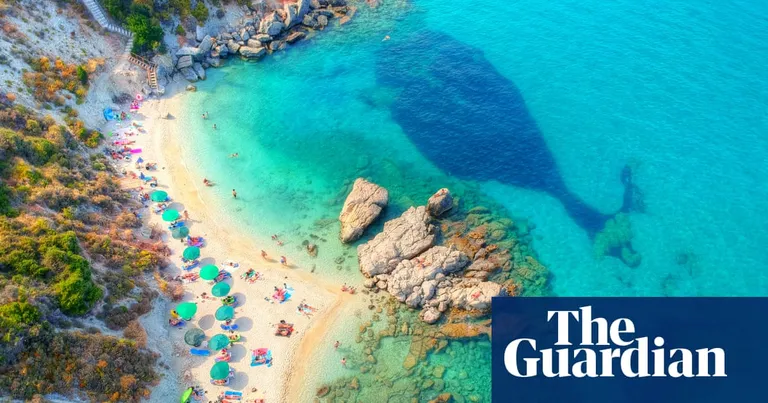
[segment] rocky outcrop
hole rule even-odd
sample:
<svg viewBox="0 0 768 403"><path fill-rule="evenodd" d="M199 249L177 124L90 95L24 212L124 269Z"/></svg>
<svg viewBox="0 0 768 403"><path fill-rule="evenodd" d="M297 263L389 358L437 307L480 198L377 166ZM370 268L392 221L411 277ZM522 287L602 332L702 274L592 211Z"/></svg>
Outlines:
<svg viewBox="0 0 768 403"><path fill-rule="evenodd" d="M429 216L424 206L410 208L399 217L385 223L383 231L367 243L358 246L358 255L361 272L367 277L371 277L382 274L387 274L393 271L402 260L414 258L435 244L435 227L431 224Z"/></svg>
<svg viewBox="0 0 768 403"><path fill-rule="evenodd" d="M246 58L250 59L254 59L262 57L266 53L266 49L264 47L260 47L240 46L239 51L240 55Z"/></svg>
<svg viewBox="0 0 768 403"><path fill-rule="evenodd" d="M388 193L386 189L373 183L369 182L359 177L354 183L352 190L346 199L339 217L341 224L341 241L345 243L353 242L361 237L365 229L378 218L383 209L388 205Z"/></svg>
<svg viewBox="0 0 768 403"><path fill-rule="evenodd" d="M499 245L487 244L486 240L502 240L504 233L496 234L500 229L498 223L474 222L472 213L460 221L440 220L442 245L435 245L436 239L436 217L443 215L455 205L448 189L442 189L430 198L427 206L412 207L399 217L384 224L384 230L367 243L358 247L360 270L367 278L363 285L375 292L385 290L397 300L412 308L421 310L419 316L422 321L430 324L438 322L446 312L452 309L486 313L491 309L491 298L513 292L497 283L487 281L491 274L503 268L509 269L510 262L501 257L506 252L495 252ZM476 248L468 247L467 239L477 243ZM469 211L476 213L478 208Z"/></svg>
<svg viewBox="0 0 768 403"><path fill-rule="evenodd" d="M273 8L275 3L260 3L258 7L254 6L235 22L236 29L213 36L203 27L197 27L193 37L198 46L184 46L175 52L175 70L191 81L205 78L205 72L193 67L194 62L199 62L203 69L209 67L219 67L221 60L238 54L247 59L257 59L273 52L284 50L288 45L309 37L312 29L322 29L329 24L329 19L333 18L349 20L354 14L354 7L347 7L345 0L298 0L295 4L281 4L278 9ZM208 60L216 60L213 64ZM247 48L241 51L242 46Z"/></svg>
<svg viewBox="0 0 768 403"><path fill-rule="evenodd" d="M451 287L448 293L449 299L452 306L465 310L471 310L488 311L491 307L491 299L502 294L502 286L496 283L471 279L465 279Z"/></svg>
<svg viewBox="0 0 768 403"><path fill-rule="evenodd" d="M412 307L421 307L422 303L433 298L439 282L449 275L460 271L469 264L469 258L460 251L441 246L434 246L417 257L409 260L401 261L390 274L387 281L388 285L387 291L401 302L405 302Z"/></svg>
<svg viewBox="0 0 768 403"><path fill-rule="evenodd" d="M438 217L442 215L453 207L453 198L450 192L447 188L442 188L428 199L427 208L428 212L434 217Z"/></svg>

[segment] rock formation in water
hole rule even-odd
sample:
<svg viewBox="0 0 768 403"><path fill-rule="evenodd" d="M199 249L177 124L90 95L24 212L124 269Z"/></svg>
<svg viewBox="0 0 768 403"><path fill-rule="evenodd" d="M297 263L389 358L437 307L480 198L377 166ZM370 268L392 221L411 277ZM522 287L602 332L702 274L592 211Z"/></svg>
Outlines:
<svg viewBox="0 0 768 403"><path fill-rule="evenodd" d="M348 243L353 242L360 238L367 227L376 220L387 205L388 201L388 191L382 187L367 181L362 178L358 178L354 183L351 191L345 201L339 217L341 224L341 231L340 235L342 243Z"/></svg>
<svg viewBox="0 0 768 403"><path fill-rule="evenodd" d="M439 217L445 213L453 207L453 198L450 192L447 188L442 188L432 196L429 199L427 203L427 209L430 214L434 217Z"/></svg>
<svg viewBox="0 0 768 403"><path fill-rule="evenodd" d="M498 268L482 254L475 253L472 258L454 246L435 245L437 228L432 222L434 216L438 216L452 207L453 202L448 189L440 189L430 200L429 206L411 207L399 217L385 223L383 231L370 241L358 247L358 254L361 272L366 276L365 287L385 290L399 301L412 308L421 309L420 318L427 323L436 323L448 309L452 307L464 310L485 312L489 310L492 297L504 294L505 290L500 284L485 281L490 273Z"/></svg>

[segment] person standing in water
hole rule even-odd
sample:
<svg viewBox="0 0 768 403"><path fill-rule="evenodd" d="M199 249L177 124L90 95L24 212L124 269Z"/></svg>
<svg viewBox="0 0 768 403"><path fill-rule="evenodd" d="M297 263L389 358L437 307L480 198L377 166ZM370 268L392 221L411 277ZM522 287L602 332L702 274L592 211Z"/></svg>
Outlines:
<svg viewBox="0 0 768 403"><path fill-rule="evenodd" d="M340 347L340 343L337 339L337 341L335 341L334 345L334 349L338 349L339 345Z"/></svg>
<svg viewBox="0 0 768 403"><path fill-rule="evenodd" d="M237 198L237 193L235 189L233 189L232 192L233 198Z"/></svg>

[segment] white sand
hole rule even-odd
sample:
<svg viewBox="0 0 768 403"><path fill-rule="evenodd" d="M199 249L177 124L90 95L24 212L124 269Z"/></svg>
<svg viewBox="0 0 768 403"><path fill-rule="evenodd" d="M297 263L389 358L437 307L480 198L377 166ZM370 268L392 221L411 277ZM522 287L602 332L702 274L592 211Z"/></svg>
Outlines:
<svg viewBox="0 0 768 403"><path fill-rule="evenodd" d="M192 326L203 328L208 338L223 331L212 315L221 302L199 298L202 292L210 292L211 284L201 279L185 286L186 292L184 300L198 302L198 311L191 323L180 329L167 326L168 309L176 305L162 298L157 304L165 304L142 319L149 336L148 346L157 348L162 355L160 362L171 366L164 379L153 391L150 402L167 402L176 397L188 386L200 385L207 391L206 400L213 400L224 390L241 390L247 398L266 397L267 402L295 402L294 396L302 386L304 366L292 364L298 351L304 358L318 348L333 348L318 345L327 331L336 310L350 302L362 303L363 298L340 292L340 284L332 284L296 267L283 267L274 260L263 260L259 254L262 247L275 260L279 254L271 245L254 245L247 235L237 233L229 228L221 228L216 220L216 213L207 207L198 193L206 191L201 178L193 178L180 159L179 141L183 138L184 122L179 119L163 119L160 115L165 112L177 117L183 95L183 83L173 83L163 99L145 101L136 119L146 129L146 133L126 138L137 142L131 147L144 150L139 155L146 161L157 162L159 169L150 173L159 180L159 189L166 190L174 201L172 208L189 211L191 236L204 236L206 244L202 251L202 264L213 263L232 272L232 293L242 302L235 310L242 340L233 347L231 364L237 373L228 388L210 385L209 369L214 363L213 357L196 357L189 354L189 347L183 341L184 332ZM159 215L145 211L150 223L163 229L164 237L173 251L170 261L174 266L171 270L173 275L179 274L180 255L185 245L171 237ZM272 349L273 363L271 367L250 367L250 351L261 347ZM283 304L266 302L263 298L272 296L274 286L282 287L284 282L293 288L291 299ZM274 336L274 325L282 319L295 324L296 331L291 338ZM250 284L239 278L250 266L263 273L264 279ZM311 319L297 313L296 308L301 300L318 309ZM237 260L241 266L231 271L224 263L228 259ZM124 180L127 187L141 186L139 180ZM106 132L113 131L116 125L112 122L102 129ZM125 167L135 171L132 163Z"/></svg>

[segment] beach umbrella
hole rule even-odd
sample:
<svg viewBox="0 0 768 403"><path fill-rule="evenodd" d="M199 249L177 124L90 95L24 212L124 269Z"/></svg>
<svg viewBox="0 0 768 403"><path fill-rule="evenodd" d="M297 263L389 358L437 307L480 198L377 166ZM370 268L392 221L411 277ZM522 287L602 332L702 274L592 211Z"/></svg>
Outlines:
<svg viewBox="0 0 768 403"><path fill-rule="evenodd" d="M186 320L190 320L195 314L197 310L197 306L196 303L189 302L185 302L177 305L176 311L180 317Z"/></svg>
<svg viewBox="0 0 768 403"><path fill-rule="evenodd" d="M158 190L153 192L150 196L150 200L154 201L155 202L162 202L167 200L168 196L167 192L160 190Z"/></svg>
<svg viewBox="0 0 768 403"><path fill-rule="evenodd" d="M217 351L225 348L229 346L230 342L228 336L222 334L218 334L213 336L208 343L208 347L213 350Z"/></svg>
<svg viewBox="0 0 768 403"><path fill-rule="evenodd" d="M167 209L162 215L162 219L165 221L169 222L177 220L180 218L180 214L177 210L171 209Z"/></svg>
<svg viewBox="0 0 768 403"><path fill-rule="evenodd" d="M188 403L190 400L190 398L194 390L192 387L188 387L183 393L180 400L180 403Z"/></svg>
<svg viewBox="0 0 768 403"><path fill-rule="evenodd" d="M212 289L211 293L216 297L223 297L227 295L230 291L231 288L229 284L223 282L219 282L212 287Z"/></svg>
<svg viewBox="0 0 768 403"><path fill-rule="evenodd" d="M176 239L182 239L188 236L190 231L188 227L182 226L183 227L178 227L173 229L171 232L172 237Z"/></svg>
<svg viewBox="0 0 768 403"><path fill-rule="evenodd" d="M205 266L201 268L200 273L199 273L201 278L205 280L213 280L217 277L219 273L219 268L216 266L211 264Z"/></svg>
<svg viewBox="0 0 768 403"><path fill-rule="evenodd" d="M200 251L199 247L191 246L185 249L182 254L183 258L188 260L192 260L196 259L201 256L200 255Z"/></svg>
<svg viewBox="0 0 768 403"><path fill-rule="evenodd" d="M231 306L220 306L215 313L215 318L220 321L222 321L231 320L234 316L234 308Z"/></svg>
<svg viewBox="0 0 768 403"><path fill-rule="evenodd" d="M197 328L192 328L185 333L184 338L186 344L196 347L200 346L202 341L205 338L204 333L201 329Z"/></svg>
<svg viewBox="0 0 768 403"><path fill-rule="evenodd" d="M211 368L210 373L211 378L215 380L221 380L225 379L229 376L230 368L228 362L218 362Z"/></svg>

